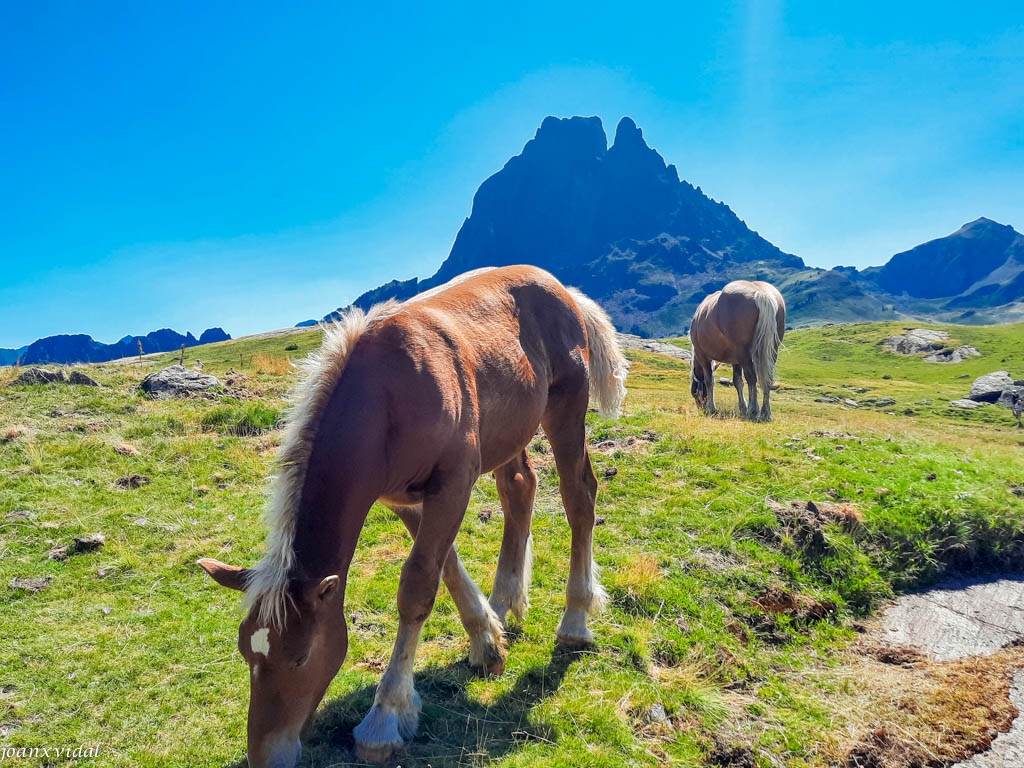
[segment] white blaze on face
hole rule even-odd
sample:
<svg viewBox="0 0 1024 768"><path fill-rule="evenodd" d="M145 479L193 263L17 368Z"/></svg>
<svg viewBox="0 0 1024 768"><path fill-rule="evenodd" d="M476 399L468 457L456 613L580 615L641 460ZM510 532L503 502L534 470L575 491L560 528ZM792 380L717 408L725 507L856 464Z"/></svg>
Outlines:
<svg viewBox="0 0 1024 768"><path fill-rule="evenodd" d="M261 628L252 635L250 640L252 652L268 656L270 651L269 638L269 628Z"/></svg>

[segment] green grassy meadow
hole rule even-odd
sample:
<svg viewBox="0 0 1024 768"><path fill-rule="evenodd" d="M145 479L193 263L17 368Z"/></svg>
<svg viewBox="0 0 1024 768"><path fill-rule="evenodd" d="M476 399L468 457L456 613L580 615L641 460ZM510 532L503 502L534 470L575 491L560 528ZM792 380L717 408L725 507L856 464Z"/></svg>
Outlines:
<svg viewBox="0 0 1024 768"><path fill-rule="evenodd" d="M842 325L790 332L781 355L773 424L753 424L734 418L735 390L718 386L719 417L698 415L689 394L688 365L664 356L633 352L625 414L615 422L590 414L590 441L600 484L596 554L611 606L592 623L598 643L584 653L560 653L553 642L564 599L569 537L547 444L538 437L530 448L540 477L534 525L534 575L531 612L512 632L506 672L494 679L476 679L465 663L468 644L450 598L442 591L419 650L416 682L424 704L418 737L397 760L403 766L841 765L862 724L864 690L846 673L860 625L897 592L935 582L951 570L1024 572L1024 482L1024 438L1008 410L989 405L972 412L949 407L978 375L1001 369L1024 378L1024 326L948 327L956 343L975 345L984 357L945 366L889 353L877 343L903 326L894 323ZM155 402L136 392L142 376L175 360L171 354L83 368L104 386L6 386L17 372L0 368L0 747L99 745L95 766L187 766L215 768L244 765L248 670L236 649L239 596L214 584L194 564L202 556L246 566L260 558L264 534L260 516L287 392L296 374L281 361L296 360L319 344L314 330L188 349L225 383L224 391L207 398ZM351 641L347 662L332 685L304 753L302 766L353 765L351 730L366 713L395 638L397 577L409 544L404 528L387 510L375 506L361 538L346 599ZM476 489L457 544L468 571L489 591L501 538L501 514L493 479L484 477ZM845 514L812 520L785 511L788 500L830 502ZM895 405L853 407L813 402L825 394L858 400L893 397ZM98 532L106 538L100 550L75 553L73 540ZM10 586L14 579L51 579L39 592ZM62 560L50 557L61 546L71 547Z"/></svg>

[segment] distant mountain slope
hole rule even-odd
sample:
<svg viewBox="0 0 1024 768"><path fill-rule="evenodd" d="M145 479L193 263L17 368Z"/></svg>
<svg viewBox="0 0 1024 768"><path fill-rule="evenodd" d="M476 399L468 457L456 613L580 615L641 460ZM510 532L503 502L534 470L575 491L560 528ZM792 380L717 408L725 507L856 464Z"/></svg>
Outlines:
<svg viewBox="0 0 1024 768"><path fill-rule="evenodd" d="M981 305L992 306L990 299L1000 292L1000 288L1013 282L1024 270L1024 238L1011 227L980 217L947 236L933 240L893 256L883 267L864 269L863 275L877 284L882 290L897 296L903 294L916 298L966 297L980 291ZM996 303L1002 303L1024 295L1018 290L1008 299L1005 291Z"/></svg>
<svg viewBox="0 0 1024 768"><path fill-rule="evenodd" d="M481 267L528 263L546 268L566 283L578 286L604 305L620 330L656 336L684 333L699 301L732 279L762 279L776 283L787 300L789 324L904 318L974 323L1024 318L1024 238L1008 226L981 218L948 235L892 257L885 266L859 271L853 268L813 269L752 231L726 204L709 199L700 189L680 179L677 170L646 144L641 131L629 117L620 120L611 148L599 117L547 118L521 152L481 185L447 259L431 278L391 281L358 297L352 304L364 308L390 298L402 300L440 284L465 271Z"/></svg>
<svg viewBox="0 0 1024 768"><path fill-rule="evenodd" d="M137 355L140 339L144 353L173 351L179 349L183 343L188 347L231 339L220 327L205 330L197 340L190 332L183 335L170 329L162 329L143 336L127 336L112 344L104 344L85 334L59 335L43 338L19 350L0 350L0 364L9 365L19 362L23 365L52 363L61 364L80 362L102 362Z"/></svg>
<svg viewBox="0 0 1024 768"><path fill-rule="evenodd" d="M698 188L680 180L676 169L646 144L641 131L629 117L621 120L610 148L599 117L547 118L520 154L510 159L503 169L485 181L475 195L471 216L463 224L448 257L431 279L394 281L362 295L352 303L364 308L388 298L404 299L440 284L465 271L479 267L529 263L548 269L565 283L577 285L605 304L619 327L648 335L683 331L709 282L723 284L728 278L760 276L771 279L805 269L802 259L784 252L748 228L727 205L710 199Z"/></svg>

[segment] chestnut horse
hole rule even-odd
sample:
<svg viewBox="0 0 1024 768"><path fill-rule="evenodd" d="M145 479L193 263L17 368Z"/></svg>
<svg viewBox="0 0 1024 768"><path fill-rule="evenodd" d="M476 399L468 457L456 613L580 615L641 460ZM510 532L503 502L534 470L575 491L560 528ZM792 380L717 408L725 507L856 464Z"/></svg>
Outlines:
<svg viewBox="0 0 1024 768"><path fill-rule="evenodd" d="M771 421L770 393L774 382L778 352L785 330L785 302L779 291L766 281L741 281L729 282L723 289L706 297L698 307L692 320L689 334L693 349L691 373L691 392L699 408L710 414L717 412L714 396L714 362L733 365L733 383L738 395L738 406L741 414L755 420ZM743 392L744 374L748 384L749 402L745 402ZM758 384L764 394L759 410L757 399Z"/></svg>
<svg viewBox="0 0 1024 768"><path fill-rule="evenodd" d="M267 516L269 531L267 555L250 570L204 558L198 564L221 585L244 591L247 614L239 629L238 647L252 671L248 724L248 761L253 768L292 768L301 754L300 737L346 656L348 644L343 599L356 544L371 505L378 500L396 512L415 540L401 573L397 599L399 623L393 654L379 685L372 708L354 732L358 759L383 762L416 733L420 704L413 682L414 653L443 576L471 641L470 664L486 673L502 672L507 648L503 630L509 610L519 619L527 610L531 560L530 526L537 480L526 449L540 424L550 440L571 535L567 604L556 635L559 643L575 647L593 640L586 620L605 600L591 555L597 485L585 439L585 418L591 391L606 416L619 412L627 369L608 317L596 303L536 267L517 266L473 271L407 302L378 305L365 314L355 308L326 332L321 352L312 356L285 433ZM506 522L490 600L466 574L453 545L477 477L493 471Z"/></svg>

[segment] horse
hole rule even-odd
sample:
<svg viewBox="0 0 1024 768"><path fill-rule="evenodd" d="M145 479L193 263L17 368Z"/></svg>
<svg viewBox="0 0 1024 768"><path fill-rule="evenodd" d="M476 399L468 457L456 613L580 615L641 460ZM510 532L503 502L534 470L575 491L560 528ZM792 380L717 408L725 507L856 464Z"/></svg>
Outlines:
<svg viewBox="0 0 1024 768"><path fill-rule="evenodd" d="M741 414L754 420L771 421L770 395L774 382L778 351L785 332L785 302L780 292L768 282L739 280L728 283L723 289L706 297L697 308L691 323L689 334L693 349L691 368L691 393L698 407L710 415L717 412L714 396L714 362L732 364L734 385L738 395L738 406ZM745 402L743 391L744 374L748 384L749 402ZM762 405L759 410L757 399L758 383L763 393Z"/></svg>
<svg viewBox="0 0 1024 768"><path fill-rule="evenodd" d="M532 560L530 528L537 478L526 449L540 425L550 441L571 536L566 606L556 633L559 645L580 647L594 640L586 620L605 603L591 551L598 486L587 448L584 421L592 395L604 415L616 416L623 401L628 364L617 344L611 320L595 302L534 266L479 269L402 303L388 302L364 312L352 308L339 323L326 328L323 346L310 360L288 417L266 514L269 531L266 555L250 570L204 558L197 564L220 585L243 592L246 615L239 628L238 647L251 669L247 731L249 764L254 768L292 768L302 755L300 739L348 651L344 603L350 565L370 506L378 500L397 514L414 540L401 572L397 601L399 624L393 652L369 712L353 732L358 759L382 763L416 734L421 703L412 681L415 650L443 578L470 639L469 664L485 674L503 672L507 648L505 636L509 612L521 621L526 613ZM493 588L488 600L467 574L453 545L478 476L493 471L505 521Z"/></svg>

